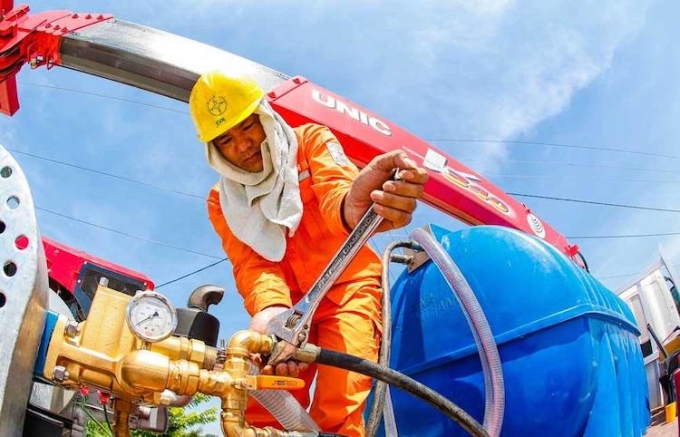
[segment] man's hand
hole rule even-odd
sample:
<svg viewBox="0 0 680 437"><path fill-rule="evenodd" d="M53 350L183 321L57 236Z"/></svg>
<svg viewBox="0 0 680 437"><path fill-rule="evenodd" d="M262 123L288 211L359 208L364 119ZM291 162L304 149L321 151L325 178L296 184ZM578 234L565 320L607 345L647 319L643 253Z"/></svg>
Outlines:
<svg viewBox="0 0 680 437"><path fill-rule="evenodd" d="M404 151L393 151L375 157L366 167L361 170L344 200L343 207L343 216L347 225L353 229L370 206L375 202L374 211L384 218L383 223L379 226L378 231L401 228L409 224L416 206L416 200L422 196L423 186L428 181L428 175L425 169L417 167ZM399 180L390 180L395 168L399 169Z"/></svg>
<svg viewBox="0 0 680 437"><path fill-rule="evenodd" d="M305 363L301 363L290 360L290 361L279 363L274 367L270 365L266 365L262 368L261 373L267 375L275 374L281 376L298 377L299 373L305 371L309 366ZM250 324L249 329L262 333L265 333L265 328L270 320L279 314L285 312L289 308L282 306L272 306L264 309L253 316ZM258 356L253 359L259 366L261 363L261 358Z"/></svg>

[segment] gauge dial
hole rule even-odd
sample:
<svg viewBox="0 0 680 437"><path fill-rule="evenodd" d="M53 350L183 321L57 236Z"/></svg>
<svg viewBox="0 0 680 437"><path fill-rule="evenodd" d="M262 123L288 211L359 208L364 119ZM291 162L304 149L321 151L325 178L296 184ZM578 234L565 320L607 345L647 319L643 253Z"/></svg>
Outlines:
<svg viewBox="0 0 680 437"><path fill-rule="evenodd" d="M128 304L127 309L127 323L133 333L141 339L148 342L158 342L172 335L177 325L177 314L175 309L165 296L153 291L146 291L138 293Z"/></svg>

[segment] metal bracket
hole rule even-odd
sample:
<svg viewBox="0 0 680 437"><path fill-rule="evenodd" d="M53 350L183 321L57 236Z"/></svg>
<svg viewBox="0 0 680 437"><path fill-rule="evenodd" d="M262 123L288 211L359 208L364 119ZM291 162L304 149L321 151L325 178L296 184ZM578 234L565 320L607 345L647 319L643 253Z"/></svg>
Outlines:
<svg viewBox="0 0 680 437"><path fill-rule="evenodd" d="M0 333L0 418L0 436L13 436L22 434L25 412L31 389L34 365L45 322L45 311L48 299L48 287L47 268L43 248L36 223L35 210L28 184L20 167L8 152L0 145L0 267Z"/></svg>
<svg viewBox="0 0 680 437"><path fill-rule="evenodd" d="M410 273L416 270L426 262L430 260L430 256L423 250L415 250L407 248L402 248L404 254L411 257L412 261L408 264L407 269L409 273ZM429 224L426 225L421 228L428 233L433 234Z"/></svg>

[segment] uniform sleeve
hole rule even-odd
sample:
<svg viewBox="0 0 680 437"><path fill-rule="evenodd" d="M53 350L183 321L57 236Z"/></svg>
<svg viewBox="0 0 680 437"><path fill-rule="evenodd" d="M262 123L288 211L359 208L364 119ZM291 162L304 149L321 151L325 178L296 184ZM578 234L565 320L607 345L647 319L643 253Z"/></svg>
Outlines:
<svg viewBox="0 0 680 437"><path fill-rule="evenodd" d="M327 127L319 125L308 125L303 128L299 145L304 152L309 167L312 180L312 188L319 204L321 213L332 233L345 235L349 233L342 216L342 208L343 200L358 172L357 167L347 158L339 141Z"/></svg>
<svg viewBox="0 0 680 437"><path fill-rule="evenodd" d="M255 252L248 246L236 238L227 225L220 205L218 188L216 185L211 191L207 199L208 215L216 233L220 236L224 250L232 265L237 288L244 300L244 306L251 316L268 307L275 305L292 306L289 288L285 282L283 273L278 263L268 261Z"/></svg>

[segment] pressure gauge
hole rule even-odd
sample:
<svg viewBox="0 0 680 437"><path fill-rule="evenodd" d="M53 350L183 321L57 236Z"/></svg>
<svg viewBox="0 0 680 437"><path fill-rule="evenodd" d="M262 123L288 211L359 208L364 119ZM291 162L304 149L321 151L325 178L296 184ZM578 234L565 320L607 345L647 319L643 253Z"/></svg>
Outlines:
<svg viewBox="0 0 680 437"><path fill-rule="evenodd" d="M178 322L177 314L175 309L165 296L153 291L145 291L137 293L133 299L128 303L127 308L126 317L128 325L133 333L142 340L152 343L161 341L173 334Z"/></svg>

